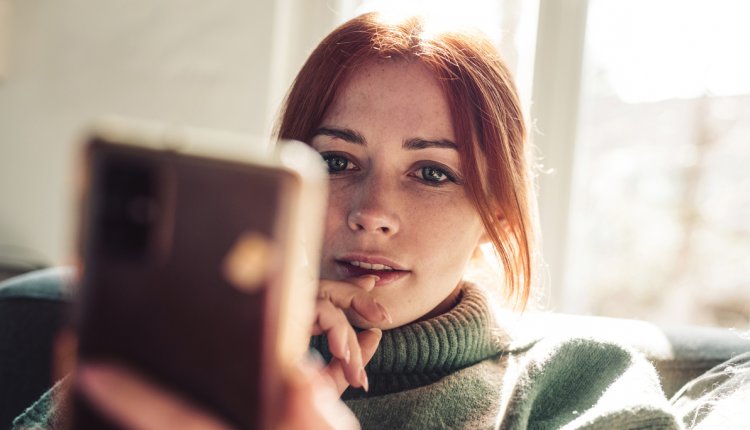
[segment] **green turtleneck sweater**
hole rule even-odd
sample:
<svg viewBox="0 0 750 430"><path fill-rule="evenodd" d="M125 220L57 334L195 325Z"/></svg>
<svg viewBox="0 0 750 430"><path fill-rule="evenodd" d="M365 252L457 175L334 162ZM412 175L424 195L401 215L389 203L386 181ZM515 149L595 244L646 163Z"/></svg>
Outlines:
<svg viewBox="0 0 750 430"><path fill-rule="evenodd" d="M673 429L681 427L663 393L655 370L642 356L622 346L593 338L516 338L499 329L482 290L467 284L463 290L460 301L450 312L434 318L385 331L377 351L367 367L370 390L348 389L342 397L359 419L363 429L489 428L512 429L590 429ZM315 337L311 344L327 359L331 359L324 337Z"/></svg>
<svg viewBox="0 0 750 430"><path fill-rule="evenodd" d="M385 331L377 351L367 368L370 385L369 393L352 389L345 391L343 398L359 419L364 429L498 428L503 429L666 429L681 428L662 392L655 370L644 358L622 346L597 339L587 338L552 339L548 338L515 339L499 329L484 295L479 288L469 285L463 289L459 303L449 312L434 318ZM14 428L64 428L67 386L59 383L14 422ZM331 358L324 339L316 336L311 343L326 358Z"/></svg>

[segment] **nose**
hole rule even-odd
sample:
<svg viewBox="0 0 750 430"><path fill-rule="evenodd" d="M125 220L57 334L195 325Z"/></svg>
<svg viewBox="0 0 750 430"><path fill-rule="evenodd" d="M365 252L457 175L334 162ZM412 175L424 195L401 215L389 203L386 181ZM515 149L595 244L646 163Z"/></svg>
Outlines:
<svg viewBox="0 0 750 430"><path fill-rule="evenodd" d="M372 233L387 236L395 235L399 230L400 224L393 198L396 194L389 190L388 185L378 180L371 179L365 181L361 185L359 196L355 200L350 208L347 218L347 222L350 229L355 232Z"/></svg>
<svg viewBox="0 0 750 430"><path fill-rule="evenodd" d="M349 228L355 231L359 231L369 233L375 233L387 236L391 236L397 233L399 228L399 223L395 216L387 214L381 211L370 209L360 209L349 212L348 221Z"/></svg>

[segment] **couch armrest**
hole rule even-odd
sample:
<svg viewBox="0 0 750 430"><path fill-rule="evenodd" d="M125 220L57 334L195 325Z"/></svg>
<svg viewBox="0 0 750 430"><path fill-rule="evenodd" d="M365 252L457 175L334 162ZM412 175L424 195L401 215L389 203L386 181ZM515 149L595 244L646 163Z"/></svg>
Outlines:
<svg viewBox="0 0 750 430"><path fill-rule="evenodd" d="M520 318L517 324L528 334L534 333L538 335L577 336L594 337L626 345L642 353L657 369L665 394L669 397L673 396L684 384L719 364L733 357L750 350L750 332L744 333L730 329L695 326L662 326L639 320L540 312L528 312Z"/></svg>
<svg viewBox="0 0 750 430"><path fill-rule="evenodd" d="M729 329L695 326L664 326L660 328L672 346L672 354L668 357L649 357L649 351L643 351L652 362L659 372L665 392L670 397L689 381L731 358L750 350L750 331L745 332Z"/></svg>
<svg viewBox="0 0 750 430"><path fill-rule="evenodd" d="M34 402L52 385L52 355L53 342L62 322L70 307L69 287L73 271L64 267L37 271L10 279L0 284L0 382L0 428L9 428L12 420Z"/></svg>

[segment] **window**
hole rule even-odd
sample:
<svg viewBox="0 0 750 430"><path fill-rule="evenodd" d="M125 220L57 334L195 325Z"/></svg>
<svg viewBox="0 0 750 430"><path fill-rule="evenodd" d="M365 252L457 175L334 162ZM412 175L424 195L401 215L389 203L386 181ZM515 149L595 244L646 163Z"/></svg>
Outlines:
<svg viewBox="0 0 750 430"><path fill-rule="evenodd" d="M744 22L750 14L750 5L740 1L676 0L638 1L590 0L582 77L581 106L573 169L565 293L581 312L648 319L657 322L706 324L744 328L750 327L750 109L750 31Z"/></svg>

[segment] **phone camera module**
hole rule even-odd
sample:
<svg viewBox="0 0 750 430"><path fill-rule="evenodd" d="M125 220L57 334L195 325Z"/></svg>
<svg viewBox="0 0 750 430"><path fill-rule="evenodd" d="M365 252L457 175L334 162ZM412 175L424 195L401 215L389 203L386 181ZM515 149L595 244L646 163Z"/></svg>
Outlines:
<svg viewBox="0 0 750 430"><path fill-rule="evenodd" d="M153 167L144 160L118 158L105 161L101 172L103 176L101 193L98 197L98 217L101 224L99 249L106 255L120 259L141 261L148 256L151 233L159 217L156 180L157 176Z"/></svg>

